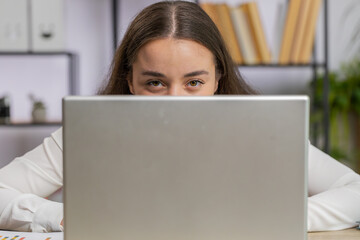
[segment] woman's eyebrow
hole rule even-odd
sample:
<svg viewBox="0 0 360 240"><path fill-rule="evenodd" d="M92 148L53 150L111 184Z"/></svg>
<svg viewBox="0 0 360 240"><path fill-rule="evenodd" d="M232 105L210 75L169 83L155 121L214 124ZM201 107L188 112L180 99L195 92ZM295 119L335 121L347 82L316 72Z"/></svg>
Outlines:
<svg viewBox="0 0 360 240"><path fill-rule="evenodd" d="M208 75L209 73L208 71L202 70L198 70L200 71L196 71L185 74L184 77L192 77L205 74Z"/></svg>
<svg viewBox="0 0 360 240"><path fill-rule="evenodd" d="M159 77L166 77L165 75L159 72L153 71L144 71L143 70L142 75L148 76Z"/></svg>
<svg viewBox="0 0 360 240"><path fill-rule="evenodd" d="M148 76L159 77L166 77L165 74L159 73L161 72L151 71L144 71L143 70L142 75ZM208 75L209 73L208 71L202 70L197 70L199 71L195 71L185 74L184 77L192 77L205 74Z"/></svg>

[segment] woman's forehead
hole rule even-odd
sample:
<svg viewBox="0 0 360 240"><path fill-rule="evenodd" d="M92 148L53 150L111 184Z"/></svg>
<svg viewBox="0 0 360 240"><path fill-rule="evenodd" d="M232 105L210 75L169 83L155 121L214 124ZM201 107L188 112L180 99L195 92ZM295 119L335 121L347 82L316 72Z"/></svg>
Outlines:
<svg viewBox="0 0 360 240"><path fill-rule="evenodd" d="M214 58L212 53L207 48L200 44L194 41L190 40L179 39L169 38L164 38L151 41L140 48L135 61L134 64L138 64L145 67L159 67L159 68L175 66L178 67L188 67L195 66L208 67L214 65Z"/></svg>

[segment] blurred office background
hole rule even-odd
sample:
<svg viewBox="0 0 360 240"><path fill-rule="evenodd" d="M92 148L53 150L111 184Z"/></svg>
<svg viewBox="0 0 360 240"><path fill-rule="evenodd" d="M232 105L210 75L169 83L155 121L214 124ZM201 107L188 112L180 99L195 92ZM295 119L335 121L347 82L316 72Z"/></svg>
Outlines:
<svg viewBox="0 0 360 240"><path fill-rule="evenodd" d="M44 54L36 55L0 54L0 97L8 96L10 107L11 125L0 125L0 167L5 165L16 157L25 153L41 143L43 139L61 126L61 97L72 94L83 95L94 95L99 87L106 81L114 50L113 43L113 0L0 0L0 33L4 36L10 34L11 23L5 23L4 16L12 15L15 20L23 12L12 9L10 13L3 8L11 2L21 4L26 3L26 8L29 12L29 6L33 9L26 26L29 40L28 49L16 50L6 48L4 41L0 39L0 52L39 52ZM351 62L358 54L360 47L355 34L360 34L360 2L356 0L328 0L328 35L324 36L324 6L322 6L317 22L315 48L316 62L327 62L330 72L340 72L342 64ZM293 66L284 68L252 67L240 67L241 72L246 80L256 89L263 94L311 94L313 89L309 86L313 76L313 69ZM276 22L279 3L283 4L288 0L256 0L258 5L264 29L269 46L274 45L276 40ZM117 23L120 40L131 20L142 8L157 1L147 0L118 0L116 11L118 15ZM346 147L334 153L343 162L358 171L360 161L355 159L354 154L346 155L351 151L355 153L357 147L355 141L345 142L352 146L350 150ZM33 120L32 113L34 102L29 98L30 93L38 101L42 102L46 109L46 121L51 124L30 124ZM46 33L53 31L59 39L53 45L42 42L34 38L39 29ZM345 135L346 139L354 139L355 124L351 123L351 133L337 134L333 136ZM226 0L227 5L234 6L249 1L241 0ZM325 36L328 41L328 58L325 59ZM319 137L319 147L322 148L321 131ZM225 1L209 0L208 2L220 3ZM45 53L63 52L65 54L47 54ZM330 142L339 142L339 139L330 139ZM71 73L73 83L69 80ZM47 19L53 22L46 24ZM71 66L68 61L73 61ZM12 37L18 37L17 33ZM74 68L72 73L70 67ZM19 5L19 9L24 9Z"/></svg>

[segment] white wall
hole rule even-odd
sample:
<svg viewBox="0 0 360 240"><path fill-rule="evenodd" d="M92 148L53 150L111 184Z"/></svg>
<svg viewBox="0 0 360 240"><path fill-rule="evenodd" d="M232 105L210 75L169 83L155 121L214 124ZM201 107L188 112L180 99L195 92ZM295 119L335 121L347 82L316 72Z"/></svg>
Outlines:
<svg viewBox="0 0 360 240"><path fill-rule="evenodd" d="M77 53L79 57L78 75L79 85L79 95L93 95L106 77L113 52L112 46L111 5L111 0L64 0L65 8L66 44L66 50ZM0 96L6 93L11 94L12 104L11 109L12 119L16 121L29 121L31 107L27 96L31 91L44 100L48 108L49 120L61 120L61 98L67 94L67 59L63 57L8 57L0 56ZM351 13L346 13L347 9L354 4L360 5L359 0L329 0L329 49L330 57L329 62L331 69L338 69L341 62L349 59L354 55L354 51L346 51L346 46L355 27L360 25L360 7L355 8ZM305 92L312 76L310 69L289 68L285 69L259 68L245 68L240 70L246 80L258 90L266 94L296 94ZM134 15L144 7L156 1L152 0L140 0L136 1L122 0L119 7L120 19L119 33L122 36ZM287 0L258 0L269 43L273 41L273 31L276 12L276 3ZM0 146L8 146L18 154L22 154L26 150L20 147L17 151L13 146L17 141L8 141L4 133L9 134L14 133L19 139L26 136L21 134L22 130L12 129L5 129L3 126L0 130ZM317 49L319 61L323 60L323 16L321 15L318 22ZM9 161L15 154L4 153L4 149L0 149L1 161ZM237 4L246 0L228 0L228 4ZM348 17L345 23L341 22L341 18L345 13ZM45 128L45 135L54 130ZM34 145L39 144L39 139L34 139ZM221 0L212 0L216 2Z"/></svg>

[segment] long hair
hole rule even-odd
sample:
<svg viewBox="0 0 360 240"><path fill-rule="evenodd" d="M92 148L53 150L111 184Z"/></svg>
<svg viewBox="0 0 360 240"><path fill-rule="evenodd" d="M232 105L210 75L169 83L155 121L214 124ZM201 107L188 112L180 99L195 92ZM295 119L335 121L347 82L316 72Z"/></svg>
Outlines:
<svg viewBox="0 0 360 240"><path fill-rule="evenodd" d="M142 10L131 23L128 28L120 45L116 51L111 67L109 81L98 93L102 95L123 94L131 94L128 83L129 75L131 78L132 65L135 61L140 48L150 41L163 38L170 38L192 40L204 46L211 51L215 58L216 72L219 77L218 89L214 94L243 94L241 95L255 94L255 92L242 78L236 66L232 60L219 31L214 23L208 15L195 3L184 1L163 1L151 5Z"/></svg>

